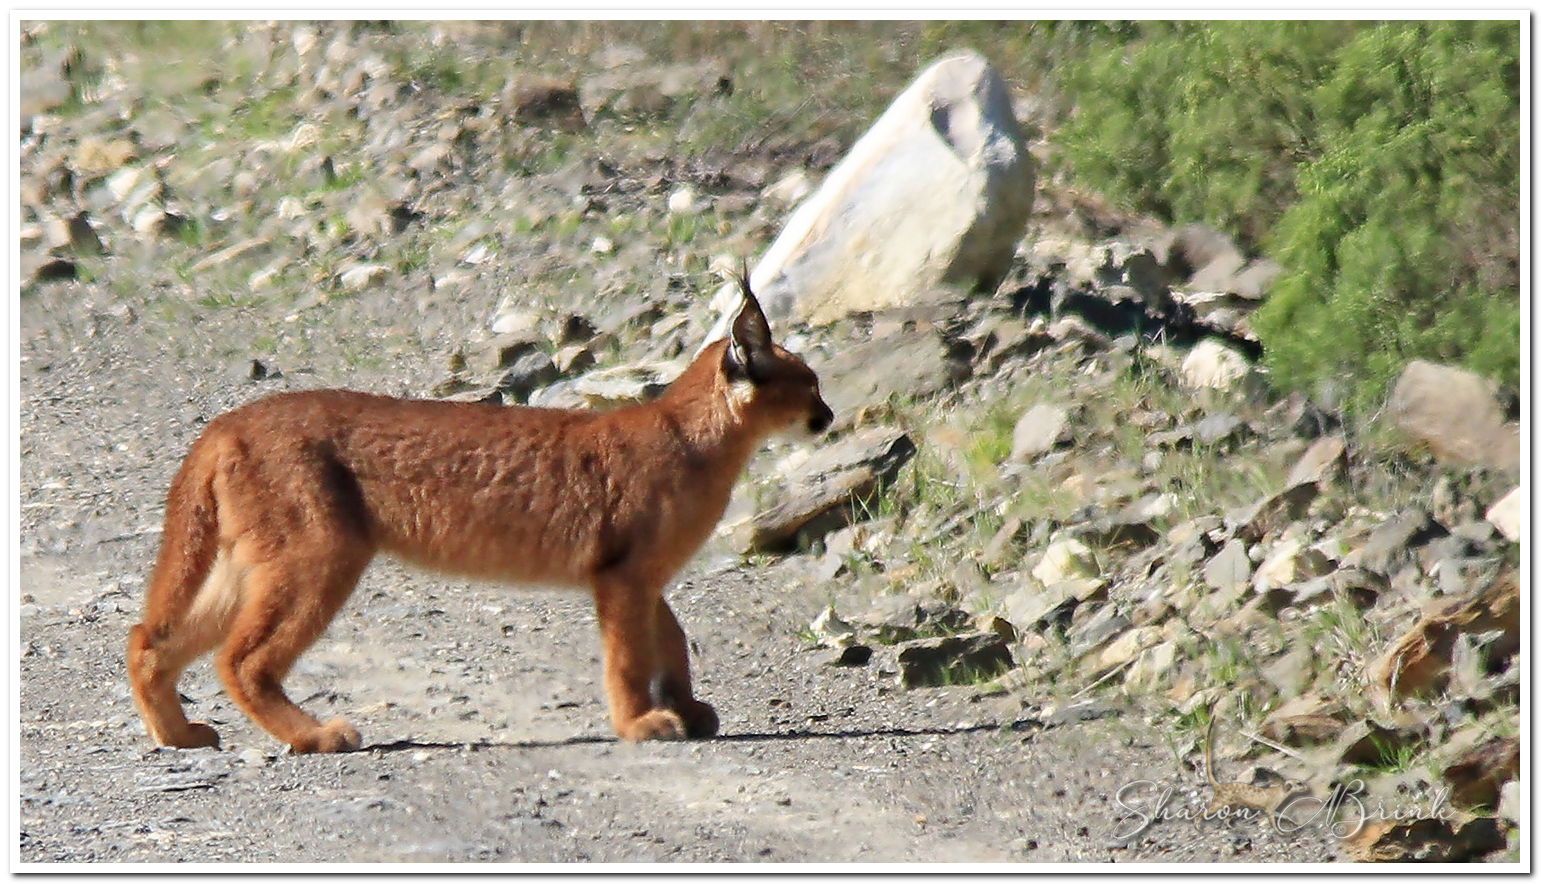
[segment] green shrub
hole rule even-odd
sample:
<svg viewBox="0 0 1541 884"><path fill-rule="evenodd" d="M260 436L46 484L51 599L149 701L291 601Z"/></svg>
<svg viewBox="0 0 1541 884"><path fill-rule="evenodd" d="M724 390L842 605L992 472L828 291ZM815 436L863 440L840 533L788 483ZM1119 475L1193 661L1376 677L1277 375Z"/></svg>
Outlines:
<svg viewBox="0 0 1541 884"><path fill-rule="evenodd" d="M1286 269L1255 321L1276 381L1357 412L1378 403L1390 378L1412 357L1458 362L1513 386L1518 383L1519 35L1516 22L1182 22L1098 32L1087 52L1065 66L1064 82L1077 107L1055 137L1074 179L1129 206L1177 222L1201 221L1232 233L1246 246L1274 257Z"/></svg>

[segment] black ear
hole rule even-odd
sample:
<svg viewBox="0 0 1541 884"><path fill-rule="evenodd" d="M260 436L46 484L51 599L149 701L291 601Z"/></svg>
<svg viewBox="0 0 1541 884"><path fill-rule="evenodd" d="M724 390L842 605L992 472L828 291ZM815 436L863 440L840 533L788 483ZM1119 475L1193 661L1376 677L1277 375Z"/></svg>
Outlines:
<svg viewBox="0 0 1541 884"><path fill-rule="evenodd" d="M731 326L728 340L729 344L724 357L724 369L733 377L745 377L754 382L762 381L768 374L768 367L773 355L773 346L768 322L750 287L746 265L738 277L744 301Z"/></svg>

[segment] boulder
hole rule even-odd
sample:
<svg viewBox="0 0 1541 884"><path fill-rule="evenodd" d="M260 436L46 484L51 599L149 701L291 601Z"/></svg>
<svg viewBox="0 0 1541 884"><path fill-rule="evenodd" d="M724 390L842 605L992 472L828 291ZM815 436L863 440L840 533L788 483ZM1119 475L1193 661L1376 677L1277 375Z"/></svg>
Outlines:
<svg viewBox="0 0 1541 884"><path fill-rule="evenodd" d="M1253 568L1245 543L1239 539L1232 538L1205 565L1203 569L1204 581L1212 588L1223 591L1247 584L1251 580Z"/></svg>
<svg viewBox="0 0 1541 884"><path fill-rule="evenodd" d="M821 325L849 314L920 302L948 287L992 290L1005 275L1025 229L1034 193L1033 164L1012 109L1008 87L983 57L970 51L944 57L919 75L830 172L818 190L795 211L751 274L752 285L771 320L793 317ZM721 337L739 302L736 285L725 285L713 301L723 317L707 340Z"/></svg>
<svg viewBox="0 0 1541 884"><path fill-rule="evenodd" d="M1427 445L1439 459L1453 462L1481 464L1518 475L1520 460L1519 425L1505 422L1503 411L1495 395L1496 386L1492 381L1460 368L1421 361L1411 361L1397 380L1387 405L1387 416L1398 428Z"/></svg>

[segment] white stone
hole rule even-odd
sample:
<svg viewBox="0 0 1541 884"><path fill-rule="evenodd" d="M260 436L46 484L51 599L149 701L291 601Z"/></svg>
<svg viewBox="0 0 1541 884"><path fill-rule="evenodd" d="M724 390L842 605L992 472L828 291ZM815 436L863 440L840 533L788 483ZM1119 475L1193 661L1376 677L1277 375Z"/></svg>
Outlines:
<svg viewBox="0 0 1541 884"><path fill-rule="evenodd" d="M1033 161L1024 145L1006 85L983 57L970 51L944 57L920 74L830 172L818 190L797 208L751 274L751 282L772 321L794 317L817 324L832 321L852 311L874 310L920 302L946 286L992 288L1005 274L1024 231L1033 199ZM720 288L713 304L723 315L707 341L722 337L740 299L735 284Z"/></svg>
<svg viewBox="0 0 1541 884"><path fill-rule="evenodd" d="M1517 486L1489 508L1485 515L1487 520L1494 525L1503 536L1512 541L1519 541L1526 532L1526 511L1521 487Z"/></svg>
<svg viewBox="0 0 1541 884"><path fill-rule="evenodd" d="M1011 459L1017 461L1028 460L1050 451L1065 437L1069 418L1069 411L1062 406L1041 403L1030 409L1021 416L1014 427Z"/></svg>
<svg viewBox="0 0 1541 884"><path fill-rule="evenodd" d="M597 236L593 241L591 245L591 251L597 254L609 254L614 250L615 246L614 242L606 236Z"/></svg>
<svg viewBox="0 0 1541 884"><path fill-rule="evenodd" d="M1194 346L1183 361L1180 372L1182 381L1189 387L1201 388L1230 389L1251 370L1247 358L1233 348L1213 339L1207 338Z"/></svg>
<svg viewBox="0 0 1541 884"><path fill-rule="evenodd" d="M1098 667L1103 669L1120 665L1132 659L1141 651L1158 643L1161 639L1160 627L1146 626L1129 630L1121 635L1104 649L1098 659Z"/></svg>
<svg viewBox="0 0 1541 884"><path fill-rule="evenodd" d="M388 276L388 268L383 265L373 264L361 264L351 268L340 275L339 280L344 289L352 291L362 290L383 281Z"/></svg>
<svg viewBox="0 0 1541 884"><path fill-rule="evenodd" d="M1038 563L1032 570L1032 576L1046 586L1078 579L1099 577L1093 553L1087 545L1074 537L1052 541Z"/></svg>
<svg viewBox="0 0 1541 884"><path fill-rule="evenodd" d="M667 201L667 207L670 214L683 215L689 215L698 214L703 208L699 197L694 188L686 185L678 188L669 194Z"/></svg>
<svg viewBox="0 0 1541 884"><path fill-rule="evenodd" d="M790 209L806 199L813 191L813 185L805 171L801 169L795 169L762 191L762 197L782 209Z"/></svg>

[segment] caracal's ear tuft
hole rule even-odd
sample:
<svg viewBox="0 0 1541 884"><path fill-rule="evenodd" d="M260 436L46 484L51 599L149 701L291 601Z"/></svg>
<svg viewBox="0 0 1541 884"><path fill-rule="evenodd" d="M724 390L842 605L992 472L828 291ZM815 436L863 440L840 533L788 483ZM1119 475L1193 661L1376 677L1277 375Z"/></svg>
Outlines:
<svg viewBox="0 0 1541 884"><path fill-rule="evenodd" d="M748 267L745 261L737 278L744 300L730 328L729 345L725 354L725 369L731 376L744 377L758 383L767 376L769 362L774 358L771 334L768 322L750 287Z"/></svg>

